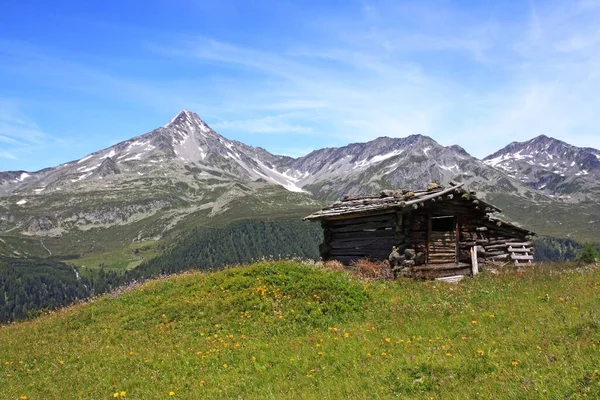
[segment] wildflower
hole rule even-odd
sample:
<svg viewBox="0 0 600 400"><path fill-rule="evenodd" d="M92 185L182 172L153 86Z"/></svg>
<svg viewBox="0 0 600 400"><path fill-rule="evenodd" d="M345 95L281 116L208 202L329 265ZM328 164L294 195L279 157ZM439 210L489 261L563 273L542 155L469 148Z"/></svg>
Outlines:
<svg viewBox="0 0 600 400"><path fill-rule="evenodd" d="M518 366L519 363L516 361L512 361L511 365L512 363L512 367L513 365L514 367Z"/></svg>
<svg viewBox="0 0 600 400"><path fill-rule="evenodd" d="M447 357L452 357L452 353L449 352L447 353L446 354Z"/></svg>
<svg viewBox="0 0 600 400"><path fill-rule="evenodd" d="M113 395L113 398L118 398L119 397L119 393L117 392L116 391Z"/></svg>
<svg viewBox="0 0 600 400"><path fill-rule="evenodd" d="M481 349L478 349L477 352L478 355L484 355L485 352Z"/></svg>
<svg viewBox="0 0 600 400"><path fill-rule="evenodd" d="M346 338L348 338L350 336L349 333L345 333L344 336Z"/></svg>
<svg viewBox="0 0 600 400"><path fill-rule="evenodd" d="M122 398L126 397L126 393L125 391L121 391L120 393L120 397Z"/></svg>
<svg viewBox="0 0 600 400"><path fill-rule="evenodd" d="M495 318L495 315L494 314L490 314L489 317L490 318Z"/></svg>
<svg viewBox="0 0 600 400"><path fill-rule="evenodd" d="M386 357L387 355L387 353L386 352L382 352L381 355L382 357Z"/></svg>
<svg viewBox="0 0 600 400"><path fill-rule="evenodd" d="M385 340L388 344L391 340L390 338L385 338Z"/></svg>
<svg viewBox="0 0 600 400"><path fill-rule="evenodd" d="M172 391L171 391L167 394L170 396L174 396L176 394Z"/></svg>
<svg viewBox="0 0 600 400"><path fill-rule="evenodd" d="M62 365L64 364L64 361L63 360L59 360L59 364Z"/></svg>
<svg viewBox="0 0 600 400"><path fill-rule="evenodd" d="M477 320L472 320L472 324L474 325L478 323Z"/></svg>
<svg viewBox="0 0 600 400"><path fill-rule="evenodd" d="M325 353L322 352L318 352L318 355L322 355Z"/></svg>
<svg viewBox="0 0 600 400"><path fill-rule="evenodd" d="M27 396L23 395L18 398L21 400L27 400Z"/></svg>
<svg viewBox="0 0 600 400"><path fill-rule="evenodd" d="M223 368L226 368L224 369L228 368L228 365L227 364L223 364Z"/></svg>

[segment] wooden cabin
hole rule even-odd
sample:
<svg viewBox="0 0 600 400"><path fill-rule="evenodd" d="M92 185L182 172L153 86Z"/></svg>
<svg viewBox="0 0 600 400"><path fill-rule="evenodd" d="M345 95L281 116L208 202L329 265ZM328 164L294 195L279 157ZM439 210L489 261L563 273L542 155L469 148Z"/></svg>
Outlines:
<svg viewBox="0 0 600 400"><path fill-rule="evenodd" d="M384 190L379 195L359 196L346 196L341 200L303 219L313 221L320 220L324 231L324 241L320 247L320 253L323 260L337 260L346 265L357 259L368 258L374 261L388 260L393 247L397 247L395 273L420 278L432 278L471 274L480 263L509 262L519 265L530 265L533 260L533 244L530 240L534 233L492 217L488 214L502 211L496 207L476 197L474 192L465 191L462 184L452 184L447 188L432 183L425 191L400 191Z"/></svg>

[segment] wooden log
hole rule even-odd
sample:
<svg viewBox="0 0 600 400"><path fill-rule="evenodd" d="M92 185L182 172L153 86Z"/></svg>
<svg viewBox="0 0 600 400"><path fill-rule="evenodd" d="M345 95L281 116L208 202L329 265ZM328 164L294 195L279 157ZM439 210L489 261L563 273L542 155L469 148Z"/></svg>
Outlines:
<svg viewBox="0 0 600 400"><path fill-rule="evenodd" d="M509 258L511 256L508 254L503 254L499 255L496 255L489 257L491 260L504 260Z"/></svg>
<svg viewBox="0 0 600 400"><path fill-rule="evenodd" d="M507 243L503 243L501 244L496 244L494 245L490 244L485 246L486 251L492 249L496 249L505 248L509 246Z"/></svg>
<svg viewBox="0 0 600 400"><path fill-rule="evenodd" d="M389 230L393 231L394 224L386 221L376 221L374 222L367 222L359 224L348 225L339 227L330 227L331 233L352 232L356 232L372 230L383 230L386 228L390 228Z"/></svg>
<svg viewBox="0 0 600 400"><path fill-rule="evenodd" d="M430 253L430 257L453 257L455 256L455 252L451 251L449 252L439 251L435 251L431 250Z"/></svg>
<svg viewBox="0 0 600 400"><path fill-rule="evenodd" d="M429 265L436 264L451 264L456 262L457 261L453 258L448 258L444 259L432 259L428 260L427 264Z"/></svg>
<svg viewBox="0 0 600 400"><path fill-rule="evenodd" d="M327 227L339 227L347 225L354 225L361 224L367 222L372 222L395 221L395 213L386 213L388 214L383 214L363 217L359 218L349 218L341 220L323 221L323 224Z"/></svg>
<svg viewBox="0 0 600 400"><path fill-rule="evenodd" d="M511 255L511 259L514 260L533 260L534 258L533 256L529 255Z"/></svg>
<svg viewBox="0 0 600 400"><path fill-rule="evenodd" d="M377 230L375 231L366 231L344 232L337 232L328 234L330 237L336 240L354 240L364 238L388 238L398 237L398 233L393 230Z"/></svg>
<svg viewBox="0 0 600 400"><path fill-rule="evenodd" d="M348 242L332 241L328 243L331 249L347 249L358 248L362 249L369 248L389 248L390 253L392 248L392 247L398 244L393 238L392 240L384 241L379 240L371 241L356 241Z"/></svg>

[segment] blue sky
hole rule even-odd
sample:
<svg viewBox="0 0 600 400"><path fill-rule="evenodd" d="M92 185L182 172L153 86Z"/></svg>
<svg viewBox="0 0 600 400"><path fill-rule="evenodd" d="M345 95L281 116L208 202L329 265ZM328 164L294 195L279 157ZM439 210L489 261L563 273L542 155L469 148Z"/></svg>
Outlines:
<svg viewBox="0 0 600 400"><path fill-rule="evenodd" d="M458 144L480 159L512 141L524 141L543 133L579 146L600 147L600 0L562 1L264 1L161 0L88 2L56 0L50 2L21 0L0 4L0 170L36 170L69 161L162 126L184 107L196 112L221 135L280 154L299 156L321 147L335 147L385 136L429 135L443 145Z"/></svg>

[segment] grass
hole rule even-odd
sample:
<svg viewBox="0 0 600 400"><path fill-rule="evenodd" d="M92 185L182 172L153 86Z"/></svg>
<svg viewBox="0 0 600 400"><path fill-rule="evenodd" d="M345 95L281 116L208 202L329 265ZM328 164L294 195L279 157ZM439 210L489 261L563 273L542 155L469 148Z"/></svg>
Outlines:
<svg viewBox="0 0 600 400"><path fill-rule="evenodd" d="M292 262L268 262L206 274L193 272L159 279L29 321L0 328L0 386L3 398L54 399L109 399L116 395L134 399L209 398L389 399L513 399L600 398L598 298L600 294L600 271L596 268L578 269L562 266L538 266L521 273L484 274L457 284L401 280L395 282L366 280L344 272Z"/></svg>
<svg viewBox="0 0 600 400"><path fill-rule="evenodd" d="M157 255L157 241L150 240L142 242L134 242L123 248L113 249L103 252L98 252L87 254L80 258L68 259L64 261L84 269L93 269L102 268L122 270L131 269L135 268L144 261L152 258Z"/></svg>

